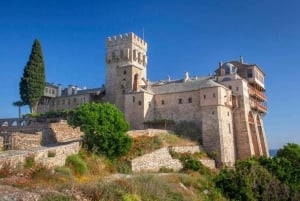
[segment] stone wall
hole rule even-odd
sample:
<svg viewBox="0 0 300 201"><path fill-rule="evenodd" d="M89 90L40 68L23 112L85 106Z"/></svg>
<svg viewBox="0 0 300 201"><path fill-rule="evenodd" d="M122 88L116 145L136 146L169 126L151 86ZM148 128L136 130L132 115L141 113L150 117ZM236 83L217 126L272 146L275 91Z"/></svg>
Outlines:
<svg viewBox="0 0 300 201"><path fill-rule="evenodd" d="M13 132L11 136L11 140L12 144L11 145L11 149L20 150L24 150L33 148L42 146L41 145L42 136L42 132L38 132L35 134L30 134L18 132Z"/></svg>
<svg viewBox="0 0 300 201"><path fill-rule="evenodd" d="M157 172L162 168L167 168L172 169L175 171L182 169L182 165L180 161L177 159L173 159L170 154L168 148L162 148L153 152L134 159L131 161L132 171L133 172L135 173L140 172Z"/></svg>
<svg viewBox="0 0 300 201"><path fill-rule="evenodd" d="M200 159L199 161L205 166L211 169L215 169L216 168L215 161L211 159Z"/></svg>
<svg viewBox="0 0 300 201"><path fill-rule="evenodd" d="M43 147L37 148L30 150L13 150L2 152L0 155L0 168L5 164L9 163L13 169L25 163L27 157L33 157L35 161L35 163L39 163L49 168L57 166L62 166L65 164L65 160L69 155L76 154L79 152L80 148L80 142L74 142L66 145L62 145L51 147L46 147L48 148Z"/></svg>
<svg viewBox="0 0 300 201"><path fill-rule="evenodd" d="M192 154L197 153L202 151L204 150L199 147L201 146L175 146L177 147L172 147L172 149L174 152L181 153L190 153Z"/></svg>
<svg viewBox="0 0 300 201"><path fill-rule="evenodd" d="M159 134L170 134L174 132L172 131L160 129L146 129L144 130L132 130L127 132L127 133L129 136L134 138L135 137L146 136L151 137L155 136Z"/></svg>
<svg viewBox="0 0 300 201"><path fill-rule="evenodd" d="M77 139L83 136L84 134L85 133L81 132L79 127L75 128L72 127L68 125L67 121L59 121L61 122L53 123L49 124L49 126L52 131L54 136L59 143L64 142L71 141L69 140Z"/></svg>
<svg viewBox="0 0 300 201"><path fill-rule="evenodd" d="M181 164L180 160L176 159L173 159L169 152L168 148L164 147L153 152L136 158L131 161L132 172L136 173L139 172L157 172L162 168L167 168L172 169L175 171L177 171L183 168L182 164ZM179 146L177 147L172 147L171 149L176 152L179 153L192 153L190 154L196 153L201 151L201 148L198 146ZM215 161L211 159L200 159L199 161L205 166L211 168L211 169L215 169Z"/></svg>

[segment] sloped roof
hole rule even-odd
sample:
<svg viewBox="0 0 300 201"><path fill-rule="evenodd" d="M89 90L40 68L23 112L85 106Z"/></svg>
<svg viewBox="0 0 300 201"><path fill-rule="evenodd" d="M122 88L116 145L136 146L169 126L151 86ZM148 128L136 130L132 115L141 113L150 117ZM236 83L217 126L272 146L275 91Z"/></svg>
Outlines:
<svg viewBox="0 0 300 201"><path fill-rule="evenodd" d="M155 94L159 94L172 93L190 91L197 90L202 88L206 88L219 86L224 87L224 86L216 82L212 79L209 77L199 77L201 78L196 78L188 79L186 82L184 79L171 81L167 81L154 83L150 84L147 91L151 92Z"/></svg>

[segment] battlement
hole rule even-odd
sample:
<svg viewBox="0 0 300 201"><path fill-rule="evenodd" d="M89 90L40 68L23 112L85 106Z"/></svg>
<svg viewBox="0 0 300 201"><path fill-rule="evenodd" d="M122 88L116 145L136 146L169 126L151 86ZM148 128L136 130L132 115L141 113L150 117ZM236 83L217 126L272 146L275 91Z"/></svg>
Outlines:
<svg viewBox="0 0 300 201"><path fill-rule="evenodd" d="M130 33L121 34L116 36L107 37L106 42L107 46L111 45L118 44L126 42L133 42L140 45L142 47L146 49L147 47L147 43L141 38L134 34L135 33L130 32Z"/></svg>

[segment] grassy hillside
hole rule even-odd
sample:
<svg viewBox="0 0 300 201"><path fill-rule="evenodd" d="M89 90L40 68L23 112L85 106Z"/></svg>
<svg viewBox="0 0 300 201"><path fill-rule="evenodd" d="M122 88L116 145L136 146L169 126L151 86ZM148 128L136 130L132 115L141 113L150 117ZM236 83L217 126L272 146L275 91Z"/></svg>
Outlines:
<svg viewBox="0 0 300 201"><path fill-rule="evenodd" d="M66 161L66 165L62 167L58 167L54 170L50 170L32 161L27 161L25 165L16 170L12 171L9 164L0 170L0 184L12 186L40 194L40 200L92 200L115 201L119 200L128 201L137 201L141 200L150 201L162 201L221 200L226 200L215 187L212 180L216 173L198 164L194 157L202 157L206 154L199 154L192 156L184 155L187 164L181 172L176 173L162 168L161 173L151 174L131 174L131 170L129 160L138 156L148 153L165 146L195 145L197 143L172 135L160 134L152 137L141 136L134 138L132 148L126 156L113 160L98 156L82 149L79 154L70 156ZM175 157L181 158L180 154Z"/></svg>

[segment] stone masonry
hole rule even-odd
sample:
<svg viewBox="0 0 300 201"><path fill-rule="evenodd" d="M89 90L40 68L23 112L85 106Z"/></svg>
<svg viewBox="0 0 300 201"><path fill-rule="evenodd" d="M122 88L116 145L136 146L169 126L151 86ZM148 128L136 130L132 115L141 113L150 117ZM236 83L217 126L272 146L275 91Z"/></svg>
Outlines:
<svg viewBox="0 0 300 201"><path fill-rule="evenodd" d="M191 153L191 154L195 153L200 152L200 150L199 146L175 146L177 147L173 147L167 148L165 147L144 155L136 158L131 161L132 172L136 173L139 172L157 172L162 168L166 168L171 169L175 171L177 171L183 168L182 164L181 164L180 160L176 159L175 158L174 160L170 154L169 149L170 149L178 153ZM200 161L203 165L212 169L216 168L215 167L215 161L211 159L200 159Z"/></svg>

